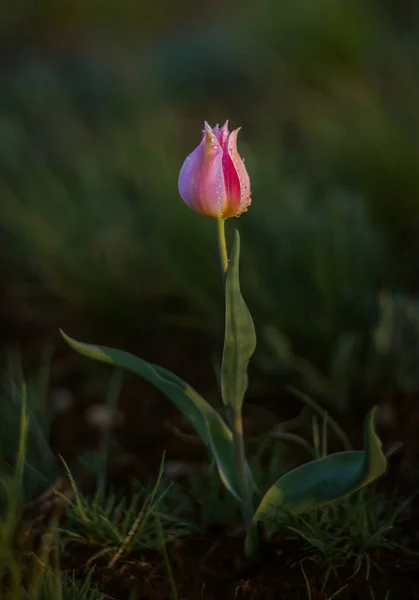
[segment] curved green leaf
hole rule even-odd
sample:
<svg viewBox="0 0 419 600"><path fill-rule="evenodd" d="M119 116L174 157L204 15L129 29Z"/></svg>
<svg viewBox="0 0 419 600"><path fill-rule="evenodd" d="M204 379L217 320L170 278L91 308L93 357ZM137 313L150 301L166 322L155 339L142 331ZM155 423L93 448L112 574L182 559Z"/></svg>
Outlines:
<svg viewBox="0 0 419 600"><path fill-rule="evenodd" d="M225 302L225 334L221 375L221 385L222 397L224 404L236 410L241 408L248 383L247 369L249 361L256 348L256 335L252 318L241 293L239 277L240 242L239 232L235 229L235 238L226 275Z"/></svg>
<svg viewBox="0 0 419 600"><path fill-rule="evenodd" d="M386 459L381 448L381 444L374 427L375 408L372 408L366 419L364 429L364 451L349 451L333 454L317 460L306 463L290 471L280 478L268 491L263 498L256 511L246 539L246 551L249 556L255 553L258 543L258 523L262 522L269 537L278 527L279 523L285 521L289 514L301 514L324 506L334 502L362 488L383 474L386 469Z"/></svg>
<svg viewBox="0 0 419 600"><path fill-rule="evenodd" d="M62 336L69 345L79 353L95 360L127 369L141 376L152 384L170 400L174 403L194 427L203 442L212 454L216 463L221 480L226 488L240 501L239 485L237 478L234 458L233 439L232 432L217 411L190 386L180 378L166 369L147 362L127 352L107 347L87 344L76 341L61 331Z"/></svg>

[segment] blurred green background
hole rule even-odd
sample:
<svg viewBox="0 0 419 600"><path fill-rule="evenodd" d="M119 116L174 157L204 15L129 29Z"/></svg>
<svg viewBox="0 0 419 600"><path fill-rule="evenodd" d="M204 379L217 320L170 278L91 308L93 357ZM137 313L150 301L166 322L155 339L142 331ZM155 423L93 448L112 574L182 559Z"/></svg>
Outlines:
<svg viewBox="0 0 419 600"><path fill-rule="evenodd" d="M228 223L229 231L236 225L242 233L242 289L256 324L260 345L253 365L276 393L277 378L295 376L306 389L350 409L360 389L367 399L390 387L407 393L418 392L419 328L419 235L419 8L415 0L216 0L202 4L186 0L100 2L92 0L53 3L47 0L32 4L20 0L0 7L0 212L1 284L0 315L4 350L12 343L27 345L35 356L47 339L57 343L59 325L82 339L133 348L144 357L174 368L183 354L180 372L199 386L200 363L218 362L223 324L222 289L216 252L215 223L190 211L178 197L177 178L183 159L198 145L204 120L242 127L238 144L251 178L253 203L247 214Z"/></svg>

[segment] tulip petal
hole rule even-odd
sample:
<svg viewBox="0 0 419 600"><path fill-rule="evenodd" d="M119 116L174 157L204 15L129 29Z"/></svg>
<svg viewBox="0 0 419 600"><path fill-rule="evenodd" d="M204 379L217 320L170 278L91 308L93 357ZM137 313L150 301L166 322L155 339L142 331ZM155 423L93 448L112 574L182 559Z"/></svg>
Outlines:
<svg viewBox="0 0 419 600"><path fill-rule="evenodd" d="M228 122L227 120L220 130L218 139L223 151L223 167L224 181L226 193L226 203L223 210L223 218L229 218L237 215L240 205L241 192L240 181L238 174L231 156L229 152L229 140L230 134L228 128Z"/></svg>
<svg viewBox="0 0 419 600"><path fill-rule="evenodd" d="M188 206L196 212L216 218L222 218L226 195L223 172L223 151L217 137L209 125L205 123L204 133L200 144L186 159L180 171L178 186L181 197Z"/></svg>
<svg viewBox="0 0 419 600"><path fill-rule="evenodd" d="M219 136L220 132L220 128L218 124L218 122L213 129L212 127L212 131L213 133L217 138L219 142L220 140Z"/></svg>
<svg viewBox="0 0 419 600"><path fill-rule="evenodd" d="M222 127L220 128L218 134L217 132L217 137L221 146L224 148L227 139L230 134L228 127L228 120L226 120L226 121Z"/></svg>
<svg viewBox="0 0 419 600"><path fill-rule="evenodd" d="M250 180L245 165L238 152L237 147L237 137L241 127L231 132L228 138L227 148L227 152L232 163L233 163L236 174L239 181L240 193L240 197L238 205L238 208L234 214L234 216L239 216L248 209L251 203ZM223 154L226 154L225 150Z"/></svg>

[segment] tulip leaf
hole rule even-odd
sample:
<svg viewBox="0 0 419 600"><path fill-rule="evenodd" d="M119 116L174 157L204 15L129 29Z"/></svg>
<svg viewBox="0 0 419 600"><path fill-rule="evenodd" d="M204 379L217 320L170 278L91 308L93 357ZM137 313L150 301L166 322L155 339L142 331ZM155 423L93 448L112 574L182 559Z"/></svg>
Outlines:
<svg viewBox="0 0 419 600"><path fill-rule="evenodd" d="M349 451L337 453L304 464L283 475L267 492L261 501L254 515L246 540L246 553L250 556L257 552L258 542L258 523L262 523L268 536L278 530L281 523L285 523L288 516L305 513L323 507L355 492L382 475L386 469L386 459L382 451L381 444L374 427L375 408L372 408L366 419L364 429L364 451Z"/></svg>
<svg viewBox="0 0 419 600"><path fill-rule="evenodd" d="M127 369L142 377L153 385L170 400L176 405L193 426L215 460L221 480L230 493L240 500L239 483L237 479L234 457L233 439L232 432L217 411L190 386L180 378L168 370L143 360L127 352L107 347L82 343L73 339L61 331L62 336L69 345L79 353L95 360Z"/></svg>
<svg viewBox="0 0 419 600"><path fill-rule="evenodd" d="M235 238L226 275L225 296L225 334L221 374L221 384L222 398L225 405L235 410L239 410L242 405L248 382L247 370L250 359L256 349L256 335L252 318L241 293L239 277L240 242L239 232L235 229Z"/></svg>

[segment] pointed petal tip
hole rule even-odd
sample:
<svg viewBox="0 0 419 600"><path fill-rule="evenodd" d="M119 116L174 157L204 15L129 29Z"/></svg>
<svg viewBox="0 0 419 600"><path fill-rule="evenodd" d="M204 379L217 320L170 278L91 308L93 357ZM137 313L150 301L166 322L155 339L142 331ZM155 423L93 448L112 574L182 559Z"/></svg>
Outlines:
<svg viewBox="0 0 419 600"><path fill-rule="evenodd" d="M207 121L204 121L204 125L203 134L204 136L208 134L209 133L213 134L213 130L212 128L208 123Z"/></svg>
<svg viewBox="0 0 419 600"><path fill-rule="evenodd" d="M240 126L232 131L229 136L231 140L232 136L234 140L237 140L238 133L241 131L242 127Z"/></svg>

